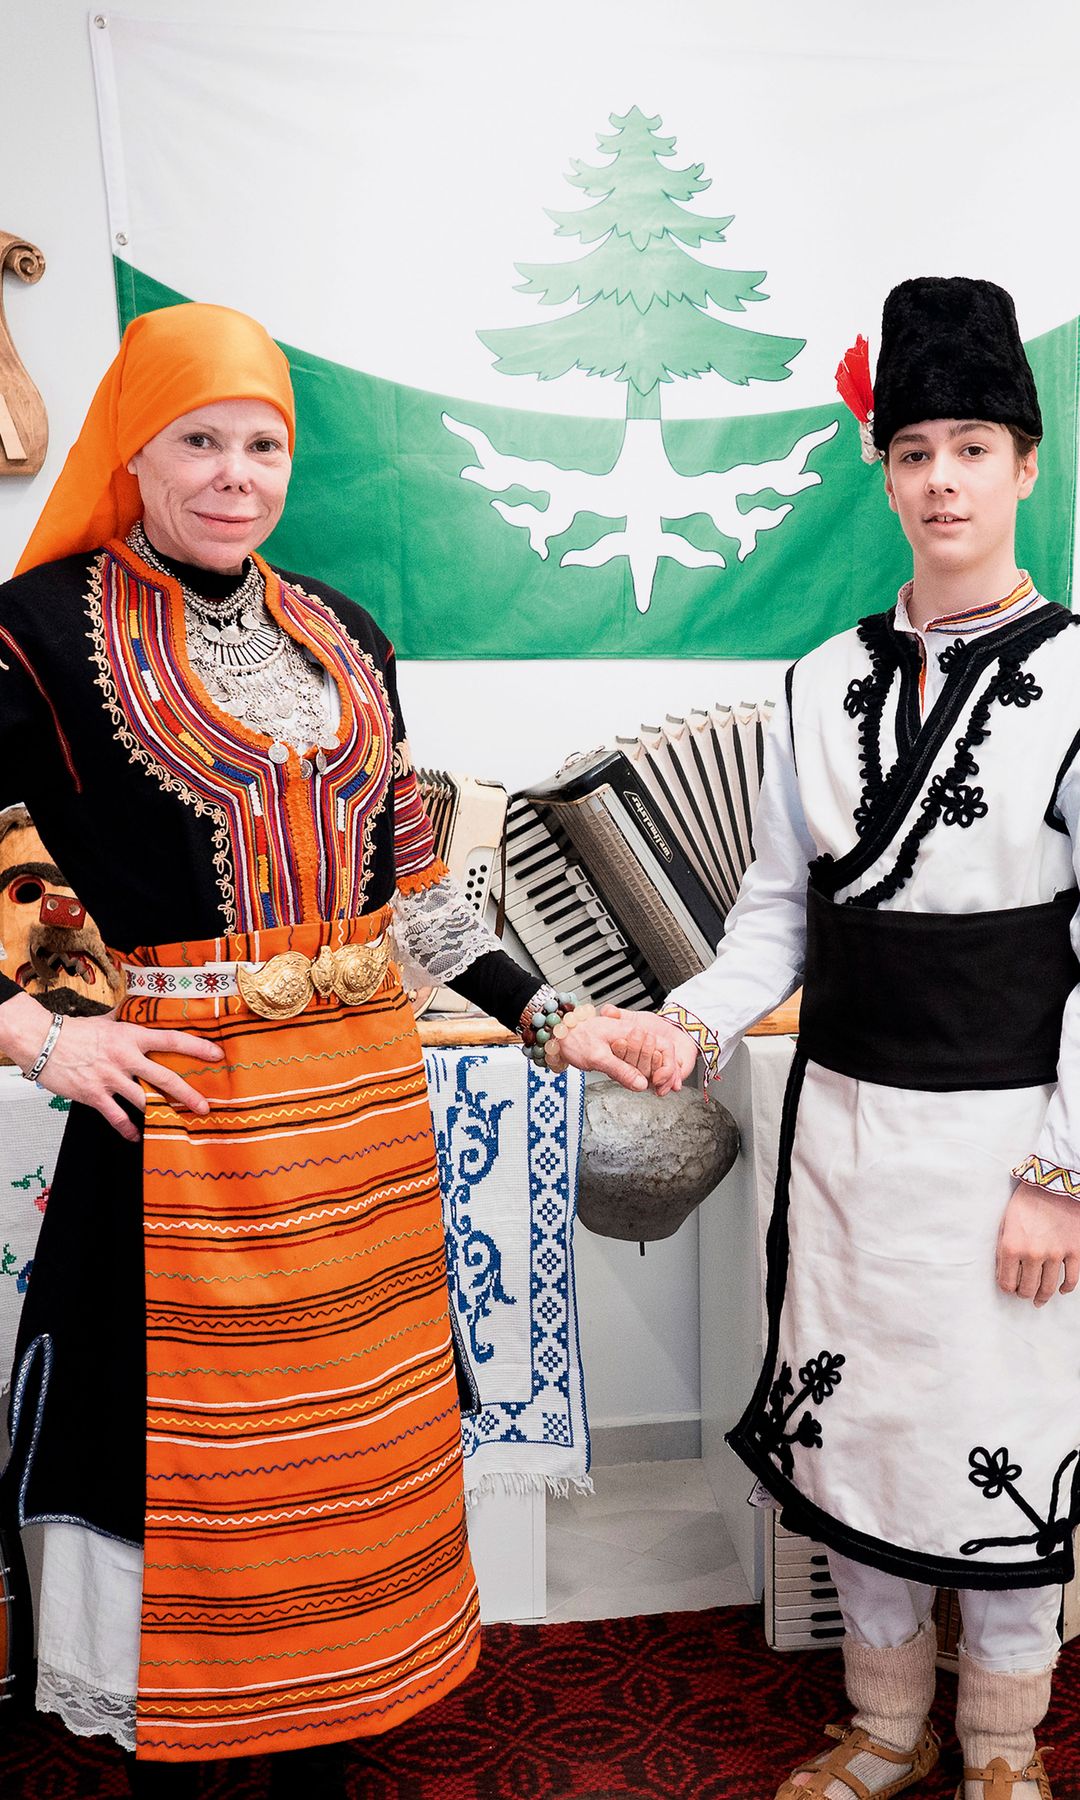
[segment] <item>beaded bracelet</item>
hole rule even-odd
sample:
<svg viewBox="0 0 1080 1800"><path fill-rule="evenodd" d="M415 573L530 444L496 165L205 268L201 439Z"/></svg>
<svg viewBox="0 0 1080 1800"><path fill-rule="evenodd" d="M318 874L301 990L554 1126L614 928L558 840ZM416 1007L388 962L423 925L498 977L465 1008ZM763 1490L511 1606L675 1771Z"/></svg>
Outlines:
<svg viewBox="0 0 1080 1800"><path fill-rule="evenodd" d="M46 1065L58 1039L65 1017L59 1013L53 1013L48 1031L39 1054L29 1068L23 1071L23 1078L31 1082L37 1082Z"/></svg>
<svg viewBox="0 0 1080 1800"><path fill-rule="evenodd" d="M578 1006L574 993L558 992L550 988L540 990L522 1016L519 1026L523 1051L527 1058L540 1066L545 1066L545 1047L551 1038L554 1030Z"/></svg>
<svg viewBox="0 0 1080 1800"><path fill-rule="evenodd" d="M560 1045L575 1027L596 1015L596 1007L590 1004L574 1007L552 1030L551 1037L544 1047L546 1064L550 1072L561 1073L570 1065Z"/></svg>

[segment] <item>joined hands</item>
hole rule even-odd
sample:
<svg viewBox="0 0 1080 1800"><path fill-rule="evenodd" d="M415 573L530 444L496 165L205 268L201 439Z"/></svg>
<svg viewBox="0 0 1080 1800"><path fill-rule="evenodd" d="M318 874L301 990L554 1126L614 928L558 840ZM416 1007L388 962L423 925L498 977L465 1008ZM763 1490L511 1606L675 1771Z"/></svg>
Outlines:
<svg viewBox="0 0 1080 1800"><path fill-rule="evenodd" d="M572 1023L572 1013L547 1044L547 1066L557 1072L568 1066L601 1072L623 1086L640 1092L650 1088L659 1096L679 1091L696 1064L698 1049L691 1036L658 1014L625 1011L607 1004L598 1011Z"/></svg>

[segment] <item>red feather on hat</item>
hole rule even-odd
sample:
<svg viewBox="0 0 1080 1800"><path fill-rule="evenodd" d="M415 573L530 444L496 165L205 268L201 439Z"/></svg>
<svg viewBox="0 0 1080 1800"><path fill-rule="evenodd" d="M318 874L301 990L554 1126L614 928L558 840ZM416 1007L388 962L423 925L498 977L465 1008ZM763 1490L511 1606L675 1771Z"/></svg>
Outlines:
<svg viewBox="0 0 1080 1800"><path fill-rule="evenodd" d="M874 403L873 389L869 365L869 354L867 338L859 334L854 345L847 350L836 371L836 386L843 400L861 424L866 424L873 411Z"/></svg>

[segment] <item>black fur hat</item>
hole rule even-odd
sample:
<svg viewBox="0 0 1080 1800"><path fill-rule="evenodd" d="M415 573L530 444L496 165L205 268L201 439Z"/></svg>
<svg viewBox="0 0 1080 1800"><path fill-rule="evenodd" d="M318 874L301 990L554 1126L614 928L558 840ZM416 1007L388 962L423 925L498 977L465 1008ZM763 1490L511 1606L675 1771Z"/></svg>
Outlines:
<svg viewBox="0 0 1080 1800"><path fill-rule="evenodd" d="M1004 289L989 281L964 277L919 277L902 282L889 293L883 306L881 340L873 388L873 442L885 454L895 433L914 422L942 418L983 420L1015 427L1037 441L1043 434L1042 418L1034 378L1019 333L1013 300Z"/></svg>

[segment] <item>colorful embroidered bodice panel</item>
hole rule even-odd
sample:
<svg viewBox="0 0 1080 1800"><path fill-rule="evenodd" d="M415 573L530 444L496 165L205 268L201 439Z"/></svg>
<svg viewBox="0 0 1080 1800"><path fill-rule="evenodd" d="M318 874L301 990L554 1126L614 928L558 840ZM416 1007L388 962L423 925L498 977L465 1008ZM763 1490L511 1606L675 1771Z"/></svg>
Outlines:
<svg viewBox="0 0 1080 1800"><path fill-rule="evenodd" d="M341 705L336 745L315 762L291 749L283 763L270 758L271 742L213 705L187 656L182 599L178 583L143 564L124 543L112 542L102 558L100 588L90 602L99 684L128 753L167 788L215 819L215 860L229 931L248 931L318 919L354 918L362 914L371 870L373 826L387 799L393 762L393 716L385 683L373 659L354 642L339 619L320 599L285 583L260 558L269 612L294 640L315 655L334 681Z"/></svg>

